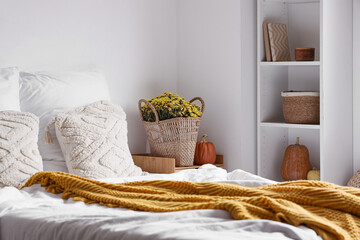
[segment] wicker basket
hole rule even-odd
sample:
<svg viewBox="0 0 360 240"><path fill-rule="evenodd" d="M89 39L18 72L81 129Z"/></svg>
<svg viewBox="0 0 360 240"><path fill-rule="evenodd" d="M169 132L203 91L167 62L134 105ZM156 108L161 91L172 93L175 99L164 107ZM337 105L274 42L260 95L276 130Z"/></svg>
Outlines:
<svg viewBox="0 0 360 240"><path fill-rule="evenodd" d="M183 118L181 117L159 121L158 113L152 105L146 99L141 99L138 104L141 117L148 139L150 146L151 155L155 156L175 158L175 164L177 167L184 166L192 166L194 163L194 155L201 118ZM142 103L148 105L154 113L156 118L155 122L148 122L143 120L141 108ZM190 103L198 99L202 105L201 112L204 111L205 104L202 98L196 97L191 100Z"/></svg>
<svg viewBox="0 0 360 240"><path fill-rule="evenodd" d="M320 124L320 111L319 102L320 98L319 92L313 92L291 91L284 91L281 93L283 105L283 112L284 118L286 123L309 124Z"/></svg>

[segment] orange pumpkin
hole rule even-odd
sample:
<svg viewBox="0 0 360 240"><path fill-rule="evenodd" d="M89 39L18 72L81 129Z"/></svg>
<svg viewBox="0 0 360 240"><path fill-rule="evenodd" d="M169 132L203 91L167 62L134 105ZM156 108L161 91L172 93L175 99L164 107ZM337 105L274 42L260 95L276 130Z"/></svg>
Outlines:
<svg viewBox="0 0 360 240"><path fill-rule="evenodd" d="M195 164L200 165L209 163L211 164L215 163L216 157L216 153L214 144L211 142L207 142L205 138L209 135L206 134L202 136L201 141L196 143L196 145L194 161Z"/></svg>
<svg viewBox="0 0 360 240"><path fill-rule="evenodd" d="M299 144L299 137L297 137L297 141L295 145L289 145L286 150L284 156L282 165L281 172L283 179L287 181L296 180L307 179L307 173L312 169L311 164L309 160L309 152L306 146L302 145Z"/></svg>

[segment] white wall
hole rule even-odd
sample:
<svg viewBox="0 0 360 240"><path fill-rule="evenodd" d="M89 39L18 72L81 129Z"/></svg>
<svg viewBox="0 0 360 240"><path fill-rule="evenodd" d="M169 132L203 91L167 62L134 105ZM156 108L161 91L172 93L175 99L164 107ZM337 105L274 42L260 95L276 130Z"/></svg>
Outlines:
<svg viewBox="0 0 360 240"><path fill-rule="evenodd" d="M322 121L321 126L321 134L320 139L322 147L320 151L322 160L320 166L322 179L339 184L346 184L353 172L353 0L347 0L339 1L335 0L322 1L322 12L323 16L322 35L323 39L321 53L321 82L323 91L321 95L323 106L321 110ZM339 48L338 52L333 50Z"/></svg>
<svg viewBox="0 0 360 240"><path fill-rule="evenodd" d="M33 0L29 1L17 0L1 0L0 5L0 30L1 34L0 55L0 66L12 65L36 68L73 65L94 64L104 71L109 81L114 102L121 105L127 113L129 129L129 144L132 152L144 152L146 139L145 133L141 124L137 108L137 101L141 98L150 98L164 91L178 92L188 98L202 96L207 104L199 134L208 133L215 144L218 152L226 155L228 169L242 168L252 172L256 169L256 82L255 74L256 4L254 0L96 0Z"/></svg>
<svg viewBox="0 0 360 240"><path fill-rule="evenodd" d="M132 152L144 152L146 139L137 108L137 101L141 98L148 98L166 90L176 91L176 0L71 0L33 0L29 1L17 0L1 0L0 5L0 66L6 66L13 65L25 67L95 64L106 73L110 86L113 100L124 108L128 117L130 148Z"/></svg>
<svg viewBox="0 0 360 240"><path fill-rule="evenodd" d="M353 0L353 60L353 133L354 131L353 140L353 161L354 159L353 165L354 165L353 169L353 173L357 172L360 168L360 148L358 147L360 143L360 125L358 124L360 121L360 61L360 0Z"/></svg>
<svg viewBox="0 0 360 240"><path fill-rule="evenodd" d="M209 140L214 142L217 152L225 154L227 170L232 170L238 167L251 172L256 172L256 71L256 0L177 0L177 29L178 91L188 99L200 95L205 101L206 105L200 128L199 138L204 132L209 134Z"/></svg>

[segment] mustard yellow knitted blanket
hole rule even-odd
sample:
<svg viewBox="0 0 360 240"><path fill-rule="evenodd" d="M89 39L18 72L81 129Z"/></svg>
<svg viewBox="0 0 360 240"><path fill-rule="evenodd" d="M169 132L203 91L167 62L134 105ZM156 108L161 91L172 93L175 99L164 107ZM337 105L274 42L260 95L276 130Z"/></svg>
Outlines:
<svg viewBox="0 0 360 240"><path fill-rule="evenodd" d="M203 182L197 183L177 181L166 181L162 180L133 182L116 184L108 184L61 172L39 172L30 178L24 187L39 183L49 191L53 193L62 193L62 198L67 199L72 197L74 201L82 201L86 203L97 203L105 206L127 208L134 210L160 212L165 212L200 209L222 209L228 211L234 219L265 219L288 223L296 226L304 225L313 229L326 240L331 239L360 239L360 189L345 187L318 181L303 181L285 182L273 185L251 188L228 184Z"/></svg>

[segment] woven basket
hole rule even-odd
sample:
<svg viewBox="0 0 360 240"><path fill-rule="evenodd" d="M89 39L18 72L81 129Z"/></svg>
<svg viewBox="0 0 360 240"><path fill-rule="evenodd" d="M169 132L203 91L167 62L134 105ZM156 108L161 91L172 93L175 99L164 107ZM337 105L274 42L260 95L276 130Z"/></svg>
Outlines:
<svg viewBox="0 0 360 240"><path fill-rule="evenodd" d="M281 93L283 105L283 112L284 118L286 123L307 124L320 124L320 109L319 105L320 101L319 92L312 92L290 91L284 91Z"/></svg>
<svg viewBox="0 0 360 240"><path fill-rule="evenodd" d="M157 112L151 103L144 99L140 99L138 104L141 118L145 129L150 146L151 155L155 156L175 158L175 164L177 167L184 166L192 166L194 163L194 155L201 118L183 118L181 117L159 121L158 113ZM144 121L142 115L141 106L142 102L151 108L155 115L156 120L153 122ZM190 103L198 99L202 105L201 112L204 112L205 104L202 98L196 97L191 100Z"/></svg>

